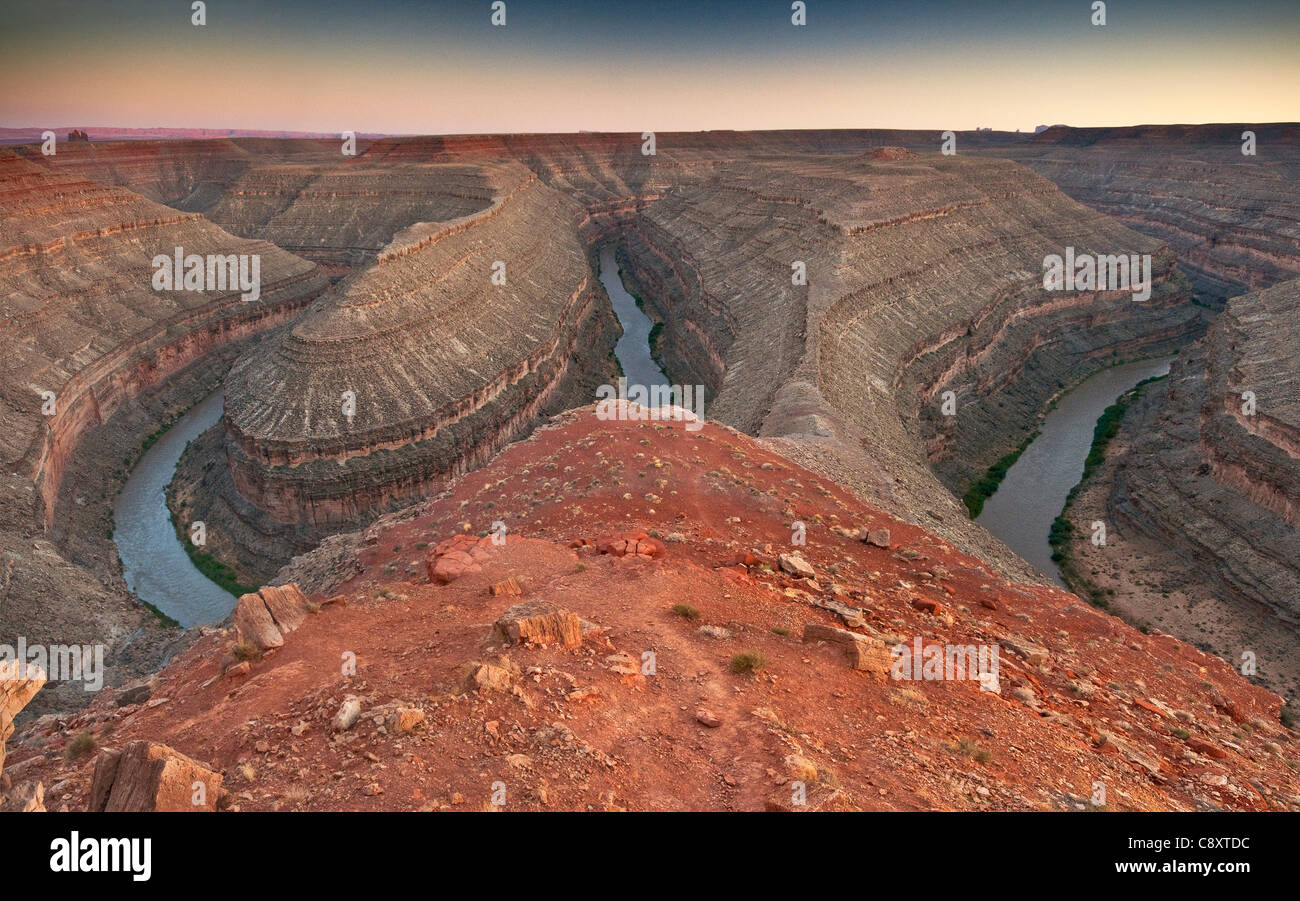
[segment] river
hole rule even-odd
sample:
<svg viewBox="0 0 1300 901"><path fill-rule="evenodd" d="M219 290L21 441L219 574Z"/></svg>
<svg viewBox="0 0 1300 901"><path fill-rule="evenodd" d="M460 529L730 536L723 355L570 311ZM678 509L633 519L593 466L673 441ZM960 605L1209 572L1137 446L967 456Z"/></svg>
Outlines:
<svg viewBox="0 0 1300 901"><path fill-rule="evenodd" d="M613 247L607 244L600 251L600 278L623 330L623 334L616 344L615 354L630 385L642 384L648 387L669 384L667 377L652 357L648 340L654 323L637 305L635 299L625 288L619 275Z"/></svg>
<svg viewBox="0 0 1300 901"><path fill-rule="evenodd" d="M164 494L187 443L220 420L223 407L222 392L216 392L194 407L158 439L133 468L115 506L114 538L122 564L125 583L136 595L186 627L222 620L234 607L237 599L203 575L193 564L173 529ZM649 338L653 323L621 283L612 246L605 246L600 253L600 277L624 331L614 350L629 384L667 385L667 378L650 354Z"/></svg>
<svg viewBox="0 0 1300 901"><path fill-rule="evenodd" d="M190 560L171 523L165 492L187 443L220 420L224 397L219 390L198 404L167 430L134 466L115 504L113 539L118 549L126 584L141 600L146 601L185 627L223 620L235 606L236 598L203 575Z"/></svg>
<svg viewBox="0 0 1300 901"><path fill-rule="evenodd" d="M997 492L986 500L978 522L1014 550L1017 554L1064 587L1048 541L1051 525L1064 507L1069 492L1080 481L1099 417L1118 397L1144 379L1169 372L1170 358L1125 364L1101 370L1061 397L1042 423L1039 434L1008 471Z"/></svg>

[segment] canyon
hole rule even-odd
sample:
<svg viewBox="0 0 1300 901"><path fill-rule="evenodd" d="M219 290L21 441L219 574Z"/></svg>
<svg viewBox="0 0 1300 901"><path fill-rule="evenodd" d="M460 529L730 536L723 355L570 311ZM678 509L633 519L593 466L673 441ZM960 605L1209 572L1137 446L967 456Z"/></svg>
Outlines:
<svg viewBox="0 0 1300 901"><path fill-rule="evenodd" d="M73 727L161 741L223 767L239 807L285 806L238 775L267 723L226 737L186 735L167 726L186 684L200 684L217 726L268 717L255 687L290 678L306 722L342 701L343 688L440 718L470 745L482 701L413 702L418 690L391 672L356 686L301 675L316 662L298 637L233 677L222 656L244 639L229 628L169 629L130 598L111 541L113 495L150 437L215 390L225 391L225 415L182 455L168 501L178 526L204 521L211 553L248 585L299 583L317 609L304 627L332 643L400 633L408 616L455 630L456 666L470 661L486 582L436 587L422 578L424 546L503 523L511 536L493 571L548 596L580 599L625 648L630 608L671 630L666 596L696 582L724 629L758 636L783 681L797 676L801 651L763 634L768 625L794 633L851 599L874 628L1023 642L1054 649L1016 678L1037 702L943 696L939 709L977 711L1049 755L1075 731L1090 755L1116 756L1132 807L1287 807L1295 803L1277 697L1244 682L1228 666L1162 635L1146 638L1066 595L970 519L958 497L1030 432L1053 399L1107 365L1184 352L1174 371L1203 386L1169 398L1152 390L1134 414L1178 417L1198 463L1120 464L1107 519L1170 544L1195 490L1161 491L1159 478L1206 477L1228 494L1208 533L1238 535L1256 557L1188 550L1242 597L1271 605L1261 622L1293 616L1294 574L1268 536L1295 535L1294 405L1285 398L1297 361L1277 354L1297 327L1291 287L1267 287L1300 274L1294 125L1260 127L1260 157L1243 159L1228 127L1048 131L1036 136L959 132L957 156L940 153L937 132L846 131L658 134L656 154L642 154L640 134L518 135L359 139L354 157L328 139L77 142L46 158L32 145L0 150L0 281L8 354L1 399L6 417L3 627L37 641L100 641L110 646L110 684L153 673L154 707L78 698L78 686L46 686L27 707L30 735L31 772L77 783L62 803L82 804L90 773L49 756ZM620 373L612 351L620 330L598 275L601 253L612 254L627 286L661 328L656 359L672 382L706 387L707 436L692 446L714 469L702 473L666 426L594 424L575 414ZM152 290L149 260L182 244L187 252L261 255L262 297ZM1154 293L1138 304L1128 291L1044 291L1042 261L1070 246L1082 253L1151 255ZM933 792L881 805L1060 809L1074 799L1031 791L1034 776L1020 760L996 777L953 783L908 771ZM650 562L664 589L632 589L619 569L569 541L638 529L668 549ZM787 579L777 558L795 520L813 525L814 580ZM1202 752L1170 742L1189 721L1253 775L1222 783ZM591 784L561 795L561 806L672 807L672 800L635 790L613 802ZM851 519L907 538L881 555L842 535ZM860 809L880 771L854 766L832 754L856 783L829 803ZM1097 691L1123 716L1121 737L1070 701ZM724 661L676 637L674 649L723 680ZM773 756L726 803L762 807L756 774L781 766ZM1221 398L1254 389L1260 413L1243 422ZM575 662L546 655L522 661L548 680ZM672 459L693 477L624 472ZM889 719L915 702L885 692L878 715ZM1093 641L1114 649L1105 666L1084 664ZM911 603L932 586L951 614ZM817 673L847 693L862 675ZM1133 438L1120 461L1159 456ZM1157 657L1182 674L1155 688ZM614 697L600 690L626 716L645 696ZM927 730L929 753L960 736ZM1264 507L1277 522L1249 519L1241 503ZM701 784L686 803L723 803ZM737 523L706 509L725 495ZM374 802L355 798L323 794L320 806ZM697 704L673 684L661 702ZM449 656L424 677L452 680ZM345 753L332 738L312 753ZM597 570L585 589L574 566ZM409 655L391 642L374 655ZM57 412L40 414L48 389Z"/></svg>
<svg viewBox="0 0 1300 901"><path fill-rule="evenodd" d="M1020 161L1051 180L1073 198L1163 242L1175 252L1202 302L1220 309L1228 297L1300 276L1300 200L1295 189L1300 176L1300 127L1293 123L1244 124L1139 126L1124 128L1069 128L1058 125L998 154ZM1246 132L1252 136L1252 154L1243 154Z"/></svg>
<svg viewBox="0 0 1300 901"><path fill-rule="evenodd" d="M1300 279L1230 299L1206 337L1180 356L1167 380L1150 386L1125 419L1115 441L1119 444L1069 513L1078 523L1095 517L1110 525L1106 546L1092 546L1084 535L1071 542L1070 553L1078 559L1079 592L1101 591L1116 610L1138 622L1178 634L1251 671L1265 685L1289 698L1300 688L1300 563L1299 442L1297 332L1300 323Z"/></svg>
<svg viewBox="0 0 1300 901"><path fill-rule="evenodd" d="M215 384L214 361L272 327L286 322L327 288L330 280L313 264L266 242L235 237L195 213L186 213L66 171L55 171L9 150L0 150L4 221L0 226L0 295L5 300L0 325L6 352L0 366L0 414L7 426L0 441L6 483L0 537L4 558L3 620L6 633L24 635L33 643L102 642L115 650L110 659L117 677L155 668L165 657L153 616L129 599L116 573L116 555L108 539L113 484L131 464L145 436L114 433L114 424L150 418L137 412L149 405L166 409L175 386L196 379ZM256 305L242 302L238 290L155 292L151 286L152 258L182 245L197 253L257 254L261 257L262 298ZM80 687L60 685L38 694L31 709L78 696Z"/></svg>
<svg viewBox="0 0 1300 901"><path fill-rule="evenodd" d="M185 208L198 208L238 233L272 239L348 277L346 283L278 345L277 362L246 360L231 377L273 386L274 411L252 391L229 394L224 436L206 436L182 464L184 517L218 522L218 548L252 583L325 535L391 509L483 460L537 415L576 401L568 380L591 387L609 378L601 336L575 371L536 372L542 360L521 345L483 373L461 373L442 397L413 397L398 379L379 392L375 408L393 421L340 424L341 395L374 377L352 353L386 339L425 295L406 284L430 270L445 290L494 304L489 266L550 272L555 253L588 278L599 247L612 244L629 284L664 328L659 347L670 379L707 388L710 416L768 439L798 434L798 451L842 472L860 471L859 486L899 513L921 510L936 528L1015 567L1019 561L974 528L931 473L959 492L992 462L1051 396L1111 360L1166 353L1205 327L1169 254L1158 244L1080 206L1014 163L922 152L869 150L872 139L923 141L922 134L812 133L661 135L655 156L642 155L635 135L523 136L375 140L354 159L321 160L322 145L308 143L289 161L268 159L263 143L231 142L194 160L184 180L161 177L149 149L133 143L121 161L95 168ZM1038 287L1040 260L1068 245L1100 252L1154 253L1157 294L1139 307L1119 291L1049 296ZM463 417L487 404L509 411L513 401L492 373L513 368L506 382L526 375L558 390L524 411L478 414L499 436ZM414 184L432 185L471 206L409 204L406 192ZM542 250L517 243L533 226L581 242ZM380 222L352 211L354 200L382 182ZM333 230L341 204L375 233L365 239ZM352 347L339 331L308 336L311 318L333 318L344 310ZM573 343L574 330L558 336L553 319L541 326L548 354ZM959 395L963 415L941 418L935 400L942 389ZM506 301L559 313L507 284ZM611 329L604 298L589 329L598 337ZM492 321L502 313L482 307L466 322ZM902 281L913 284L907 303L893 297ZM791 283L796 261L808 274L805 285ZM326 229L307 235L303 224L324 220ZM297 410L274 423L282 403ZM484 243L500 249L468 257ZM915 266L917 246L929 263ZM442 225L416 227L426 216Z"/></svg>

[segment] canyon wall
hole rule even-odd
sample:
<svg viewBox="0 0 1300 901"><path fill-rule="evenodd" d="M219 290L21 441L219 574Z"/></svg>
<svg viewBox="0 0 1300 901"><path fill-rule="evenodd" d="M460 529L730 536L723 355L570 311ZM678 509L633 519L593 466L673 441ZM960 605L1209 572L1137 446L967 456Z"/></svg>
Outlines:
<svg viewBox="0 0 1300 901"><path fill-rule="evenodd" d="M110 536L113 495L155 422L120 413L153 403L202 371L205 388L214 382L213 357L290 318L325 290L329 281L317 266L265 242L236 238L198 215L164 206L122 188L107 186L7 150L0 150L0 337L6 352L0 364L0 457L6 476L5 516L0 526L4 570L0 586L0 633L36 644L104 644L112 678L157 667L170 639L151 614L133 602L122 583ZM169 291L153 289L155 254L171 257L178 245L188 254L260 257L260 298L245 302L238 287ZM78 686L52 685L29 708L89 700ZM174 395L162 405L174 410L186 400ZM111 427L129 420L135 428Z"/></svg>
<svg viewBox="0 0 1300 901"><path fill-rule="evenodd" d="M1193 283L1197 298L1218 309L1231 296L1300 276L1300 124L1145 126L1126 128L1053 128L1017 144L972 151L1012 157L1050 179L1071 197L1169 245ZM1243 154L1243 132L1255 134L1255 155Z"/></svg>
<svg viewBox="0 0 1300 901"><path fill-rule="evenodd" d="M707 415L774 442L801 462L828 472L900 515L917 520L1014 569L1022 564L970 522L957 496L1029 431L1053 395L1119 359L1167 353L1203 332L1205 320L1167 247L1069 199L1046 180L1009 161L901 151L847 155L777 154L691 166L692 178L643 206L623 227L621 260L637 291L665 324L660 348L670 377L708 388ZM1047 292L1042 289L1043 259L1069 246L1084 254L1151 254L1154 286L1151 299L1136 303L1130 291ZM955 392L957 415L939 414L944 391ZM807 284L795 284L796 263L807 273Z"/></svg>
<svg viewBox="0 0 1300 901"><path fill-rule="evenodd" d="M237 239L195 214L181 213L125 191L45 168L6 152L0 155L0 178L5 186L3 222L0 226L0 282L4 306L0 329L7 352L0 369L0 414L9 426L0 437L0 454L6 469L24 474L37 485L48 527L68 456L86 431L104 423L122 402L169 377L213 348L281 322L323 291L328 281L316 266L265 242ZM155 291L153 284L155 254L171 256L178 245L188 254L256 255L261 258L260 298L251 303L241 299L241 289Z"/></svg>
<svg viewBox="0 0 1300 901"><path fill-rule="evenodd" d="M355 524L434 492L451 478L479 466L547 414L593 396L596 385L616 375L611 353L616 330L576 230L581 208L518 164L489 168L496 198L486 210L446 222L418 224L402 231L367 269L346 281L273 344L241 358L227 378L222 453L230 479L218 469L202 475L214 490L196 501L202 513L246 534L240 544L264 546L271 573L291 551L347 524ZM259 573L254 558L241 562Z"/></svg>
<svg viewBox="0 0 1300 901"><path fill-rule="evenodd" d="M1070 516L1079 523L1096 515L1112 527L1105 548L1075 542L1081 576L1113 600L1114 608L1138 621L1150 623L1240 662L1243 652L1253 652L1261 681L1287 696L1300 688L1300 406L1297 402L1300 378L1300 279L1232 299L1205 338L1176 361L1167 380L1153 385L1127 416L1106 465Z"/></svg>
<svg viewBox="0 0 1300 901"><path fill-rule="evenodd" d="M664 327L660 359L674 382L705 385L708 416L776 442L795 435L791 454L805 453L901 515L918 516L1014 568L1022 564L976 527L944 486L958 494L1016 442L1053 395L1115 359L1168 352L1205 328L1168 248L1066 198L1054 185L1011 161L880 148L886 138L937 147L931 133L793 132L788 133L659 135L654 155L643 154L640 135L492 136L379 140L351 163L312 157L250 164L211 208L212 216L244 232L275 236L303 253L353 271L327 302L271 349L254 351L234 369L221 465L211 463L219 442L211 435L201 443L208 456L181 465L186 482L202 481L198 511L219 511L235 546L260 548L240 562L259 574L329 532L418 498L522 435L541 412L594 398L572 390L571 367L592 391L608 351L591 352L612 330L607 306L591 269L597 246L612 241L629 283ZM1153 255L1155 284L1152 299L1136 304L1126 291L1049 294L1041 289L1042 259L1069 246L1083 252ZM402 227L379 251L361 247L333 222L349 186L371 203L371 186L384 185L391 216L377 225L372 205L356 214L373 243L411 215L461 216ZM546 281L498 290L487 279L496 260ZM347 422L340 412L345 390L374 405ZM400 204L404 190L429 184L433 207ZM950 389L958 396L959 416L939 417L937 397ZM1013 142L1005 136L968 141L992 153ZM582 348L576 368L559 360ZM467 369L457 360L489 360Z"/></svg>

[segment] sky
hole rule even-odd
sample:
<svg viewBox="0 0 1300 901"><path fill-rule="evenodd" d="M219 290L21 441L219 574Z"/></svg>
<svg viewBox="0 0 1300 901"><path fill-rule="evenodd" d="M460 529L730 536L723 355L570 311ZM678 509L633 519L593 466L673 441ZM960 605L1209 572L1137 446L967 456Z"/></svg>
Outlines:
<svg viewBox="0 0 1300 901"><path fill-rule="evenodd" d="M715 3L505 0L506 25L493 26L491 1L366 3L329 0L207 0L205 26L192 25L191 0L2 0L0 15L0 125L218 128L406 134L809 128L1033 129L1037 124L1106 125L1300 121L1300 2L1110 1L1104 27L1091 24L1093 0L1002 0L994 3L806 1L806 26L793 26L790 0L719 0Z"/></svg>

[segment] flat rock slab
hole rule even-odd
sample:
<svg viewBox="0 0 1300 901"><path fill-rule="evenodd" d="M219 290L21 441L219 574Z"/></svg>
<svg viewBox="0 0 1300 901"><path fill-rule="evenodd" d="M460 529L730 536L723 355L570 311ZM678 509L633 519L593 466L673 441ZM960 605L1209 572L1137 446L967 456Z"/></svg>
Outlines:
<svg viewBox="0 0 1300 901"><path fill-rule="evenodd" d="M838 645L843 648L851 667L857 670L879 672L888 672L892 663L892 659L888 649L882 641L872 637L829 626L813 623L805 625L802 640L806 644L822 641Z"/></svg>
<svg viewBox="0 0 1300 901"><path fill-rule="evenodd" d="M142 740L130 742L122 751L104 750L96 762L90 793L89 810L112 812L162 811L214 811L221 792L223 775L165 745Z"/></svg>
<svg viewBox="0 0 1300 901"><path fill-rule="evenodd" d="M525 643L541 645L560 644L569 649L576 649L582 645L582 627L580 618L573 612L562 609L550 602L536 600L516 604L508 609L499 617L494 626L494 632L512 643Z"/></svg>
<svg viewBox="0 0 1300 901"><path fill-rule="evenodd" d="M303 622L309 610L307 598L294 582L281 587L267 586L254 593L247 594L240 597L235 610L234 621L239 641L254 647L259 651L281 647L284 643L284 635L296 630Z"/></svg>

